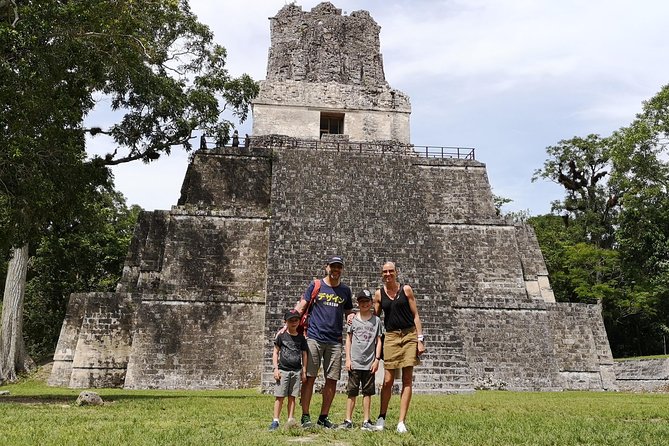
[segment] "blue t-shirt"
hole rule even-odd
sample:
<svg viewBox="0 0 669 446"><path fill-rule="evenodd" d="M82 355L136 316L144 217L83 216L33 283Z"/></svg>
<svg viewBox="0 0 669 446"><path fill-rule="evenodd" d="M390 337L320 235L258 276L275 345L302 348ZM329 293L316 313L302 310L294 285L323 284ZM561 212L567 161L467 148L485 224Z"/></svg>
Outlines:
<svg viewBox="0 0 669 446"><path fill-rule="evenodd" d="M353 306L351 289L346 285L342 283L333 288L321 279L320 289L310 310L309 323L307 331L307 337L326 344L336 344L342 342L343 328L343 318L346 310L352 310ZM314 288L314 281L310 285L306 290L303 297L308 303L311 299L311 295Z"/></svg>

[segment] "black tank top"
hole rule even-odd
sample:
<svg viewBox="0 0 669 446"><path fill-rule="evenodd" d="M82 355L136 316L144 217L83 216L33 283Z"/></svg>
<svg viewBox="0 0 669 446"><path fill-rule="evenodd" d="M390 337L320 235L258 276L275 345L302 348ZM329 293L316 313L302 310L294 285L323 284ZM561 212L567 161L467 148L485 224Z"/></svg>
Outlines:
<svg viewBox="0 0 669 446"><path fill-rule="evenodd" d="M411 311L408 300L404 292L403 285L400 283L400 289L395 299L390 299L382 286L381 290L381 307L384 314L384 324L386 331L392 331L410 328L415 326L413 313Z"/></svg>

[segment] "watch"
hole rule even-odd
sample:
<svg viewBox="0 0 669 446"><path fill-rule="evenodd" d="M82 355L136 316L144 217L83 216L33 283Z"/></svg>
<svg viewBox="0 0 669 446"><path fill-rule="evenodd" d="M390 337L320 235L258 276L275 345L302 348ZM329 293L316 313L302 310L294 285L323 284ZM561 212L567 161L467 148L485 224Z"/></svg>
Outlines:
<svg viewBox="0 0 669 446"><path fill-rule="evenodd" d="M424 336L422 335L418 335L417 338L418 341L423 342L424 340Z"/></svg>

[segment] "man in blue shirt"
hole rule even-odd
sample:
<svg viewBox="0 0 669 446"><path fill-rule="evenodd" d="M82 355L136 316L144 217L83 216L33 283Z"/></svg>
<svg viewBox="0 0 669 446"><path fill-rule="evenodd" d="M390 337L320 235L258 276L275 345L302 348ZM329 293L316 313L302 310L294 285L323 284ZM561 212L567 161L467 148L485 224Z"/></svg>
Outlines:
<svg viewBox="0 0 669 446"><path fill-rule="evenodd" d="M309 411L314 384L322 362L325 380L320 416L317 425L327 428L334 428L335 424L328 419L329 410L335 395L337 383L340 377L343 349L343 331L344 315L348 316L353 314L352 296L351 289L345 284L340 281L344 265L342 257L334 256L328 259L325 266L326 276L320 280L320 288L310 309L309 324L306 332L308 345L307 358L307 378L302 388L301 396L302 414L301 422L303 427L312 426ZM312 282L295 308L301 315L305 311L310 300L316 282Z"/></svg>

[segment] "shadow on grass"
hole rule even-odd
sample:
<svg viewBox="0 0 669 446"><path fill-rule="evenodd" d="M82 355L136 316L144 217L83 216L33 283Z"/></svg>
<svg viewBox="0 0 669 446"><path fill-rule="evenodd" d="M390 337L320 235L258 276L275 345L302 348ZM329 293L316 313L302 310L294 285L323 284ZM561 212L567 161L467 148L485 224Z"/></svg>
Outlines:
<svg viewBox="0 0 669 446"><path fill-rule="evenodd" d="M105 401L134 400L153 400L151 399L159 400L166 399L164 400L175 399L207 399L246 400L262 398L266 398L266 395L232 395L200 394L188 393L190 394L178 395L164 395L156 394L158 395L144 394L121 394L101 395Z"/></svg>
<svg viewBox="0 0 669 446"><path fill-rule="evenodd" d="M0 404L7 403L25 404L29 405L38 404L60 404L58 405L74 403L74 400L72 396L62 395L57 396L51 395L33 395L29 396L6 396L0 397Z"/></svg>
<svg viewBox="0 0 669 446"><path fill-rule="evenodd" d="M190 399L239 400L247 400L266 397L263 395L229 395L201 394L191 393L182 395L120 394L107 394L103 391L98 393L106 403L118 401L162 400ZM45 404L74 404L78 395L50 395L43 394L39 395L19 396L0 396L0 404L7 403L24 404L28 405Z"/></svg>

